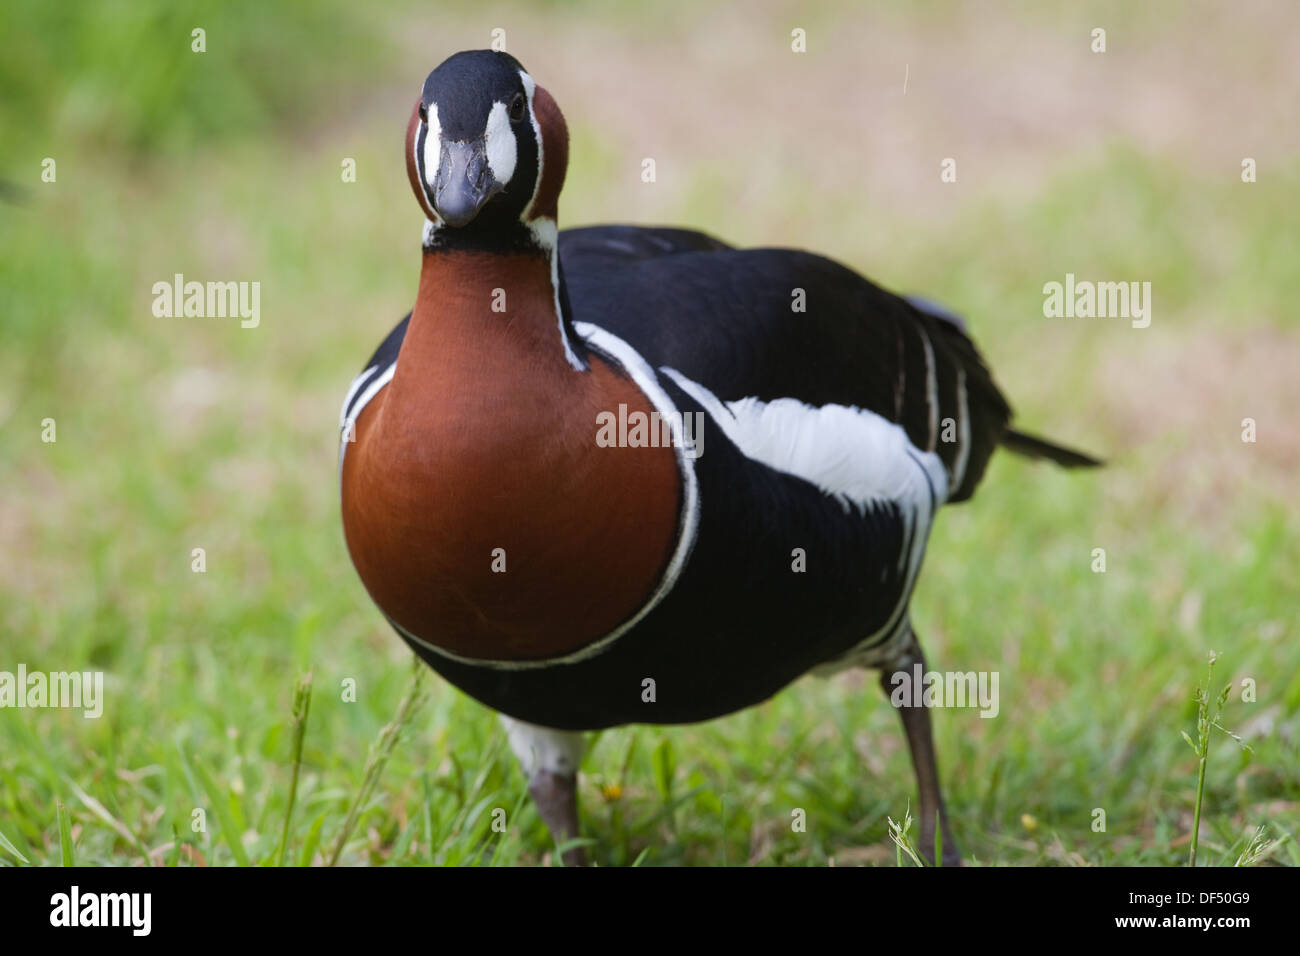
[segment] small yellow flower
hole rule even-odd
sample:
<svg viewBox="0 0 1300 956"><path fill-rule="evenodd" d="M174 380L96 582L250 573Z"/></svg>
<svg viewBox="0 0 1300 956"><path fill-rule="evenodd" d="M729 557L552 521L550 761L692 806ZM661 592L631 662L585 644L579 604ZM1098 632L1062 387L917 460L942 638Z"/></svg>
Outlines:
<svg viewBox="0 0 1300 956"><path fill-rule="evenodd" d="M1037 818L1031 814L1026 813L1021 816L1021 823L1026 830L1032 832L1036 830L1038 826Z"/></svg>
<svg viewBox="0 0 1300 956"><path fill-rule="evenodd" d="M608 802L612 802L620 799L622 792L621 786L617 784L607 784L601 787L602 796Z"/></svg>

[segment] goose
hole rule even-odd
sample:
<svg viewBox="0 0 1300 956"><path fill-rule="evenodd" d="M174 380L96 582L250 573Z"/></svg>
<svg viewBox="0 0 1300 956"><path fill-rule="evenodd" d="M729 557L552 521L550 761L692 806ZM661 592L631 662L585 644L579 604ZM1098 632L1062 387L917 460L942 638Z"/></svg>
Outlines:
<svg viewBox="0 0 1300 956"><path fill-rule="evenodd" d="M971 497L997 447L1075 468L1097 460L1011 428L1011 411L959 317L934 304L893 294L829 258L791 248L739 249L694 230L623 225L557 230L557 214L569 150L566 122L554 98L510 54L484 50L456 53L428 74L407 123L404 161L423 219L421 268L414 307L378 347L346 394L340 420L341 519L350 557L369 595L402 640L446 681L501 715L540 816L560 845L578 836L577 779L586 732L628 724L672 725L710 720L762 703L802 676L858 667L878 670L887 695L893 675L927 667L908 609L937 510ZM920 846L929 853L940 830L943 864L961 861L942 800L928 708L919 703L899 708L919 787ZM586 862L579 846L562 854L566 865Z"/></svg>

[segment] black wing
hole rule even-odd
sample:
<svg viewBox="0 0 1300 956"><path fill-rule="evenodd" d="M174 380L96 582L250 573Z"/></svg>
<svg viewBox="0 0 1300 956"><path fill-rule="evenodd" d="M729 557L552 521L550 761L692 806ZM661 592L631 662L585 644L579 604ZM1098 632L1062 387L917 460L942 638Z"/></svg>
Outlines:
<svg viewBox="0 0 1300 956"><path fill-rule="evenodd" d="M902 426L916 447L937 452L953 479L948 501L970 497L1005 429L1012 412L960 322L925 303L923 308L881 288L836 262L807 252L785 249L737 250L698 232L619 226L561 232L560 252L573 320L603 327L631 343L655 368L668 366L703 384L724 400L796 398L812 405L839 404L866 408Z"/></svg>
<svg viewBox="0 0 1300 956"><path fill-rule="evenodd" d="M559 233L559 249L562 263L567 265L570 260L579 261L588 266L603 262L615 265L638 260L653 259L676 253L726 250L732 247L704 233L680 228L609 225L568 229Z"/></svg>

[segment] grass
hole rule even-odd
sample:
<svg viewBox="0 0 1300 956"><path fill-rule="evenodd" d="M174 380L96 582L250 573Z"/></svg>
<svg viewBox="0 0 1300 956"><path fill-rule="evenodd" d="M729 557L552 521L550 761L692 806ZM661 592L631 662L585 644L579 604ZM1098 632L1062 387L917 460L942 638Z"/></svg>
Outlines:
<svg viewBox="0 0 1300 956"><path fill-rule="evenodd" d="M191 76L180 58L178 93L118 94L97 70L172 42L172 22L88 33L76 42L90 52L72 79L30 59L39 82L4 106L25 131L0 168L28 197L0 215L0 476L0 670L103 670L107 703L99 720L62 710L0 710L0 862L32 865L517 864L559 860L494 716L432 676L421 709L406 706L410 658L370 604L347 559L337 517L336 412L347 383L414 294L419 219L396 148L409 80L482 26L463 10L412 33L429 40L418 56L382 43L311 47L350 21L315 22L271 50L240 49L247 89L225 100L228 79ZM1090 150L1064 150L1029 184L964 184L960 200L919 212L867 191L847 204L837 182L801 179L795 189L749 190L705 154L649 200L619 179L641 153L590 122L609 91L572 87L561 97L576 143L562 213L568 224L633 217L700 226L739 243L780 237L827 252L886 284L951 303L963 312L1026 424L1112 458L1104 472L1072 475L999 455L973 503L941 514L913 610L932 667L1001 673L1001 714L990 721L958 709L934 715L939 758L954 833L967 859L986 865L1185 865L1198 833L1197 864L1300 864L1300 642L1295 641L1300 525L1290 491L1300 452L1286 434L1296 345L1297 239L1281 213L1300 200L1300 165L1275 155L1255 188L1213 173L1186 156L1111 137ZM904 863L890 827L917 798L902 730L870 674L802 681L764 705L700 727L625 727L595 736L583 765L584 837L600 865ZM1157 312L1147 331L1120 322L1043 320L1040 286L1066 273L1153 280ZM258 330L220 319L154 319L148 288L174 274L262 281L263 320ZM1188 753L1178 731L1197 722L1196 674L1213 646L1233 688L1222 717L1251 747ZM667 39L629 29L655 15L622 11L614 21L558 4L539 14L553 36L594 22L618 54L649 66L669 56ZM758 182L782 182L790 159L766 157L761 95L725 100ZM113 122L78 137L87 89L107 96ZM299 97L293 65L328 63ZM206 69L231 75L210 30ZM357 158L358 183L340 184L340 157ZM1259 443L1239 441L1244 416L1260 419ZM402 91L372 109L356 105L390 85ZM58 158L58 182L39 182L44 155ZM312 672L310 708L294 681ZM1091 570L1096 547L1107 550L1106 573ZM188 90L210 115L187 116ZM41 441L44 419L56 422L57 442Z"/></svg>
<svg viewBox="0 0 1300 956"><path fill-rule="evenodd" d="M1218 656L1211 650L1208 663L1205 687L1197 687L1196 697L1197 705L1196 721L1197 737L1195 741L1184 731L1182 735L1197 757L1197 777L1192 826L1190 835L1188 867L1196 867L1205 780L1212 731L1216 729L1233 739L1246 751L1251 750L1238 735L1227 729L1220 723L1221 712L1233 689L1231 682L1225 685L1211 704L1213 670ZM1264 838L1265 827L1259 827L1250 837L1246 849L1238 860L1238 866L1242 859L1260 857L1267 842Z"/></svg>
<svg viewBox="0 0 1300 956"><path fill-rule="evenodd" d="M309 673L299 680L295 688L293 707L293 749L292 768L288 796L280 842L276 856L276 866L284 865L297 789L307 722L310 706L312 675Z"/></svg>
<svg viewBox="0 0 1300 956"><path fill-rule="evenodd" d="M344 852L348 839L355 827L361 812L379 780L402 732L422 702L422 692L425 670L420 661L413 660L413 677L410 689L402 699L392 722L384 726L373 746L364 768L362 782L335 841L327 862L329 866L337 865Z"/></svg>

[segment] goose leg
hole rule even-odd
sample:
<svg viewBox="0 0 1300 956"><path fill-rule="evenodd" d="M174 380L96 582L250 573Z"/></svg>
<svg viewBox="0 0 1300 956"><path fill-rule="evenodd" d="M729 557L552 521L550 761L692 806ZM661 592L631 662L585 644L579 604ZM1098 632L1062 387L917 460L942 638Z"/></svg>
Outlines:
<svg viewBox="0 0 1300 956"><path fill-rule="evenodd" d="M921 695L923 687L915 687L910 706L896 706L903 724L920 793L920 833L918 849L925 859L933 863L936 821L942 833L942 866L961 866L961 858L950 829L941 791L934 747L930 715ZM916 674L914 667L919 663L922 676L926 670L925 657L913 632L909 646L892 666L881 671L881 686L887 697L891 697L896 687L895 674L903 673L912 682Z"/></svg>
<svg viewBox="0 0 1300 956"><path fill-rule="evenodd" d="M577 776L585 741L583 733L562 731L530 724L501 715L513 750L529 780L529 790L540 816L556 842L561 844L579 836L577 800ZM586 866L585 849L578 847L563 853L563 861L566 866Z"/></svg>

